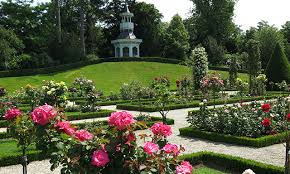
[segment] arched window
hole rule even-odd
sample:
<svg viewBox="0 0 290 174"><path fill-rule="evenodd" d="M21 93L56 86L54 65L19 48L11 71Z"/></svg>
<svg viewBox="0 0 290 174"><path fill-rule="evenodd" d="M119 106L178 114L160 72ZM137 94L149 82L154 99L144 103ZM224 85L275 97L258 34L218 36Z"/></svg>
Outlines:
<svg viewBox="0 0 290 174"><path fill-rule="evenodd" d="M116 49L116 57L120 57L121 56L120 53L120 48L118 46Z"/></svg>
<svg viewBox="0 0 290 174"><path fill-rule="evenodd" d="M138 48L137 47L133 47L133 57L139 56L138 55Z"/></svg>
<svg viewBox="0 0 290 174"><path fill-rule="evenodd" d="M123 50L123 57L129 57L129 48L128 47L124 47Z"/></svg>

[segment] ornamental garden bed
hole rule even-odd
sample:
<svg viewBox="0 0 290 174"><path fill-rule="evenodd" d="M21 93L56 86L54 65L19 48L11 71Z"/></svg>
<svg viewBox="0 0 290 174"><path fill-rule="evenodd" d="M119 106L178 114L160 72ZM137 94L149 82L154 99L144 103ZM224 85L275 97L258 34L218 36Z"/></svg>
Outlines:
<svg viewBox="0 0 290 174"><path fill-rule="evenodd" d="M108 117L111 113L115 112L111 110L100 110L97 112L89 112L85 113L79 112L67 112L65 113L65 117L66 117L68 121L81 120L97 118L101 118ZM8 121L4 120L0 120L0 128L8 127Z"/></svg>
<svg viewBox="0 0 290 174"><path fill-rule="evenodd" d="M194 167L193 173L206 174L210 174L237 173L241 173L245 170L251 168L255 173L272 174L283 174L284 168L258 162L238 157L234 157L229 155L220 154L209 152L198 152L200 153L195 153L182 156L179 158L190 162ZM0 139L0 149L4 148L8 151L0 151L0 166L6 166L15 164L19 164L21 159L20 154L21 156L21 151L17 148L15 140L2 141ZM35 147L30 147L28 154L28 158L30 161L42 160L47 158L47 155L41 152L42 151L35 150ZM202 164L202 167L199 166Z"/></svg>
<svg viewBox="0 0 290 174"><path fill-rule="evenodd" d="M131 103L117 104L117 109L127 110L134 111L153 112L159 111L161 109L154 105L154 102L142 102L141 105L138 103L135 102ZM249 97L241 99L239 98L231 98L227 100L222 100L220 99L215 101L211 101L207 102L207 104L208 106L224 104L229 104L236 103L241 101L246 102L257 100L270 99L276 98L279 95L273 95L267 96ZM171 110L188 108L193 107L199 107L200 101L201 100L194 100L187 103L183 103L181 104L172 102L165 107L166 110Z"/></svg>
<svg viewBox="0 0 290 174"><path fill-rule="evenodd" d="M162 122L162 118L160 117L148 116L148 118L147 119L143 121L144 120L139 120L140 124L139 124L140 126L135 128L135 130L142 130L147 129L147 128L152 126L153 124L158 122ZM107 128L108 126L108 121L97 121L95 122L87 123L83 123L73 124L73 125L78 127L83 128L89 125L93 125L99 128ZM3 139L7 139L12 137L7 133L5 132L0 132L0 140ZM174 119L167 118L166 121L167 121L166 124L169 125L174 125L175 122ZM141 123L142 121L142 125Z"/></svg>
<svg viewBox="0 0 290 174"><path fill-rule="evenodd" d="M289 110L290 106L290 101L286 98L278 98L277 101L270 102L262 104L257 102L253 102L247 105L239 104L232 106L227 106L216 109L210 109L206 106L202 105L199 111L189 112L187 120L192 126L180 129L180 135L185 136L207 139L212 141L223 142L241 145L257 147L262 147L284 142L289 133L287 128L290 120L290 114Z"/></svg>
<svg viewBox="0 0 290 174"><path fill-rule="evenodd" d="M187 127L179 129L181 137L182 136L191 137L204 139L217 142L222 142L246 146L257 147L264 147L279 143L285 142L285 138L287 137L287 133L279 133L279 134L263 136L258 138L252 138L240 136L236 136L211 132L196 130L190 127Z"/></svg>

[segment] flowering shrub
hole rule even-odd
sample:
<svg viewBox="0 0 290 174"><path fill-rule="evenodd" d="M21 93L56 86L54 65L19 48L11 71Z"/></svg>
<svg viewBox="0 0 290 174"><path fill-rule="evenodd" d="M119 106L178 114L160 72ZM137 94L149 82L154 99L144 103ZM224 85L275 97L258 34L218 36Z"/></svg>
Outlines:
<svg viewBox="0 0 290 174"><path fill-rule="evenodd" d="M62 167L61 172L64 173L129 173L139 174L144 173L161 174L170 173L187 173L192 171L192 166L187 162L178 160L178 154L185 149L173 144L164 144L164 139L172 133L171 127L160 123L156 124L150 129L155 132L154 135L142 135L141 138L147 141L144 146L137 146L136 140L136 136L133 131L136 125L132 115L126 112L117 112L112 114L109 118L109 128L105 129L99 129L95 127L91 129L79 129L63 119L61 115L53 107L48 105L44 105L34 109L31 114L22 114L17 108L6 111L7 119L12 123L9 129L13 132L13 136L26 147L33 142L40 135L43 141L47 143L47 153L50 153L52 166L52 170L60 166ZM36 134L38 128L43 134Z"/></svg>
<svg viewBox="0 0 290 174"><path fill-rule="evenodd" d="M180 95L186 98L190 98L193 91L192 85L192 81L187 77L182 78L181 80L177 80L176 83L178 91Z"/></svg>
<svg viewBox="0 0 290 174"><path fill-rule="evenodd" d="M252 95L264 95L266 92L266 83L268 80L266 76L267 75L261 74L257 76L254 80L253 82L252 80L252 86L251 91L250 91Z"/></svg>
<svg viewBox="0 0 290 174"><path fill-rule="evenodd" d="M155 88L156 85L160 85L160 84L164 85L168 87L170 87L170 83L171 83L168 77L166 76L162 76L158 77L155 77L151 83L151 87L154 88Z"/></svg>
<svg viewBox="0 0 290 174"><path fill-rule="evenodd" d="M209 98L209 92L212 92L213 98L215 102L216 94L223 89L224 85L224 83L222 79L220 79L219 75L213 74L208 76L207 76L203 78L201 85L201 87L203 94L205 98ZM215 105L214 106L215 108Z"/></svg>
<svg viewBox="0 0 290 174"><path fill-rule="evenodd" d="M60 83L53 81L46 81L42 87L42 103L45 104L45 103L49 104L53 106L59 106L64 105L67 98L66 97L66 92L68 91L68 87L66 86L65 82L58 82Z"/></svg>
<svg viewBox="0 0 290 174"><path fill-rule="evenodd" d="M248 105L243 104L243 103L229 107L225 106L225 107L214 110L209 110L205 104L201 105L200 111L192 114L188 117L188 121L194 129L233 135L239 136L256 137L261 137L262 135L266 135L273 134L285 131L285 122L287 122L287 118L288 110L290 103L289 99L280 98L275 102L262 104L254 102Z"/></svg>
<svg viewBox="0 0 290 174"><path fill-rule="evenodd" d="M208 56L206 52L205 48L201 47L196 47L192 52L190 56L186 61L187 66L188 66L192 69L194 82L194 88L196 89L200 89L202 79L208 74Z"/></svg>
<svg viewBox="0 0 290 174"><path fill-rule="evenodd" d="M73 90L74 88L73 92L78 94L77 95L77 96L82 97L86 97L87 94L91 92L94 92L95 90L95 86L93 81L88 79L84 77L78 77L80 78L76 78L73 83Z"/></svg>
<svg viewBox="0 0 290 174"><path fill-rule="evenodd" d="M237 78L236 81L236 87L238 91L239 96L242 98L246 92L248 88L248 85L250 85L242 80L243 79Z"/></svg>

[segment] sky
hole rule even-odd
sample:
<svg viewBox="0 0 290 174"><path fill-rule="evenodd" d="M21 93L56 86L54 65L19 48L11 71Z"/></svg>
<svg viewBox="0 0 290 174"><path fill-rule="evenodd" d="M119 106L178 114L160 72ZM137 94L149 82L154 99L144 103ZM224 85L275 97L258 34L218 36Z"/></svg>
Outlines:
<svg viewBox="0 0 290 174"><path fill-rule="evenodd" d="M248 29L252 26L256 26L259 21L263 20L268 21L270 25L274 25L279 28L287 21L290 21L290 0L239 0L235 8L235 15L234 20L236 24L240 26L244 30ZM169 22L173 15L178 14L184 18L188 17L193 5L190 0L136 0L154 4L159 11L164 15L163 21ZM34 0L37 2L44 2L50 0Z"/></svg>

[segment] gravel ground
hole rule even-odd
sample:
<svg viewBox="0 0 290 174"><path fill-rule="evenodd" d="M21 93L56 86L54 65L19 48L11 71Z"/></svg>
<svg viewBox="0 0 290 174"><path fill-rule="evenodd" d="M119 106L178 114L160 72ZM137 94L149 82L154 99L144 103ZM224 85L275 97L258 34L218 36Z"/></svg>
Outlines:
<svg viewBox="0 0 290 174"><path fill-rule="evenodd" d="M186 120L187 113L192 110L196 110L199 108L188 108L186 109L182 109L170 111L168 114L168 118L175 119L175 123L176 124L172 125L173 131L173 135L167 140L171 143L178 144L182 144L186 150L184 154L203 151L207 151L237 156L265 163L279 166L283 166L284 160L285 149L283 144L278 144L266 147L260 148L256 148L239 146L230 144L215 142L194 138L190 138L184 137L179 136L179 128L185 127L189 125ZM59 174L61 170L57 169L56 171L50 171L50 165L48 159L43 161L39 161L33 162L28 166L28 174ZM22 165L14 165L0 168L0 174L16 174L21 173L22 169ZM73 123L88 122L103 120L107 118L102 118L100 119L90 119L86 120L72 121ZM116 106L105 106L101 108L104 109L116 110ZM148 130L143 130L141 131L137 131L136 134L150 133ZM154 112L149 115L156 116L160 116L159 112ZM136 116L140 112L133 111L129 111ZM140 139L137 144L143 144ZM224 105L220 105L216 107L220 107Z"/></svg>

